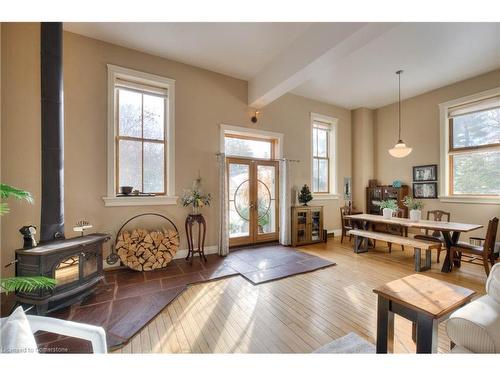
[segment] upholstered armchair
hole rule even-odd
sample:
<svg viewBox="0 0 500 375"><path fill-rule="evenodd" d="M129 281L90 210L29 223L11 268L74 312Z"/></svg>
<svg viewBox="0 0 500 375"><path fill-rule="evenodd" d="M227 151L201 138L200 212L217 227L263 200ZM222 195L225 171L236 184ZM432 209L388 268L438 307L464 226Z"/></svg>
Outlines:
<svg viewBox="0 0 500 375"><path fill-rule="evenodd" d="M446 331L450 339L454 345L452 352L457 353L500 353L500 263L496 263L492 268L486 283L486 294L463 307L452 314L446 324Z"/></svg>

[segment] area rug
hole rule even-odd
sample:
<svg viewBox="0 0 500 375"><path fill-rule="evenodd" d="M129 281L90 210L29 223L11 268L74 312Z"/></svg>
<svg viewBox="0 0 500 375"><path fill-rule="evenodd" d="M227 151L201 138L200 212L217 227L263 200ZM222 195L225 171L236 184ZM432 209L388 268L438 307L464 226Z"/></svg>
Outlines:
<svg viewBox="0 0 500 375"><path fill-rule="evenodd" d="M165 269L146 272L139 272L128 269L121 269L105 272L106 283L101 283L94 294L88 297L80 303L57 311L48 315L56 318L102 326L106 330L107 340L109 350L121 347L126 343L191 284L210 281L225 277L240 275L255 285L335 265L331 261L290 248L278 245L251 247L231 251L227 258L216 255L207 255L208 260L205 264L196 257L192 264L182 259L173 260ZM41 332L37 334L37 342L42 351L50 352L87 353L92 351L88 341Z"/></svg>
<svg viewBox="0 0 500 375"><path fill-rule="evenodd" d="M374 354L376 351L375 345L372 344L359 336L355 332L350 332L350 333L325 345L321 347L312 353L329 354Z"/></svg>

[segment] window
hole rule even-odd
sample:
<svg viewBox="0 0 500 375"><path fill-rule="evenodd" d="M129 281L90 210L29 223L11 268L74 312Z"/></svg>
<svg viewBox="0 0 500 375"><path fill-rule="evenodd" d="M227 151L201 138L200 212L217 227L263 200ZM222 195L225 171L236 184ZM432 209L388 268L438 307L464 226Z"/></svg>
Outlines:
<svg viewBox="0 0 500 375"><path fill-rule="evenodd" d="M336 194L334 172L335 174L334 161L334 150L335 128L336 120L318 115L312 115L312 191L316 194Z"/></svg>
<svg viewBox="0 0 500 375"><path fill-rule="evenodd" d="M225 150L226 156L234 156L254 158L265 159L274 159L275 139L268 139L243 135L225 134Z"/></svg>
<svg viewBox="0 0 500 375"><path fill-rule="evenodd" d="M461 102L455 101L442 107L443 116L447 126L447 144L443 145L446 151L445 169L447 171L444 195L452 197L500 197L500 91L498 95L486 96L479 94Z"/></svg>
<svg viewBox="0 0 500 375"><path fill-rule="evenodd" d="M174 142L173 137L174 119L173 115L174 81L170 79L115 66L108 65L109 112L108 137L108 196L104 198L105 206L126 205L173 204L177 201L174 196ZM118 196L121 186L131 186L136 190L152 196L122 197Z"/></svg>
<svg viewBox="0 0 500 375"><path fill-rule="evenodd" d="M167 140L165 136L165 111L167 96L166 90L152 92L152 88L135 89L127 82L121 82L116 88L118 132L116 140L117 179L116 194L121 186L131 186L143 193L152 193L162 195L166 193L165 186L166 172L165 174Z"/></svg>

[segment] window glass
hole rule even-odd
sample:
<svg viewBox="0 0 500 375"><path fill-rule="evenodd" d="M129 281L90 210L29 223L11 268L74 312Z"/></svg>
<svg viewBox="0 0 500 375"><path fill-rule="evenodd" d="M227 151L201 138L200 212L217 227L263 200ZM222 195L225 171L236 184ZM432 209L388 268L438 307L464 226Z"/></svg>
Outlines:
<svg viewBox="0 0 500 375"><path fill-rule="evenodd" d="M456 154L452 156L453 172L453 194L482 195L500 195L500 151L486 151L484 152L477 152Z"/></svg>
<svg viewBox="0 0 500 375"><path fill-rule="evenodd" d="M313 158L312 183L313 193L328 193L330 190L329 183L330 156L329 153L330 149L329 145L330 131L330 125L322 122L314 122L313 125L313 146L312 144Z"/></svg>
<svg viewBox="0 0 500 375"><path fill-rule="evenodd" d="M265 159L272 159L272 142L268 140L263 140L229 137L225 136L225 152L227 156L235 156L256 158Z"/></svg>
<svg viewBox="0 0 500 375"><path fill-rule="evenodd" d="M148 139L164 140L164 118L165 98L157 96L144 94L143 96L144 104L143 114L144 118L144 133L143 137Z"/></svg>
<svg viewBox="0 0 500 375"><path fill-rule="evenodd" d="M452 121L453 147L455 149L469 147L481 146L491 144L500 144L500 107L492 109L470 113L454 117Z"/></svg>
<svg viewBox="0 0 500 375"><path fill-rule="evenodd" d="M119 140L119 186L131 186L135 189L142 191L142 142L138 141L124 140Z"/></svg>
<svg viewBox="0 0 500 375"><path fill-rule="evenodd" d="M142 94L124 89L119 89L119 135L121 136L142 137Z"/></svg>
<svg viewBox="0 0 500 375"><path fill-rule="evenodd" d="M164 176L165 170L165 163L164 144L162 143L144 142L144 186L143 193L153 193L162 192L165 190L164 185L165 180Z"/></svg>

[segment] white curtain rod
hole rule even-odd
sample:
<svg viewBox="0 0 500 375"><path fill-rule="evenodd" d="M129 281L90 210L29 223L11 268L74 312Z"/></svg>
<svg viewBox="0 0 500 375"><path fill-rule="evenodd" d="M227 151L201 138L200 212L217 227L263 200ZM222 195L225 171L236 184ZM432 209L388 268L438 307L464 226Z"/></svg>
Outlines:
<svg viewBox="0 0 500 375"><path fill-rule="evenodd" d="M264 160L281 161L298 162L300 162L300 160L296 159L278 158L276 159L257 159L260 160ZM217 156L226 155L223 153L219 152L215 154ZM239 157L235 156L238 158L247 159L251 159L249 158L243 157Z"/></svg>

